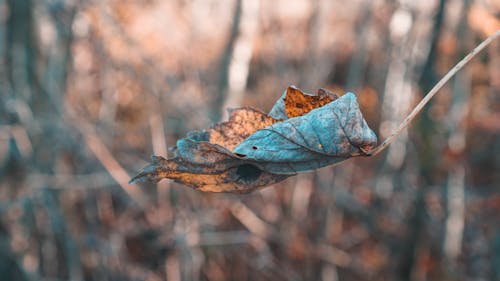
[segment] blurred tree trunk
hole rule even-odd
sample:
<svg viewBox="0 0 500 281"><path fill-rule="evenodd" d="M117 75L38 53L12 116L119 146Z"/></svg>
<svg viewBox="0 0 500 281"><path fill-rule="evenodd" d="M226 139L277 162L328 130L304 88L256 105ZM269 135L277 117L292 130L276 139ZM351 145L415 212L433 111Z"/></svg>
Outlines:
<svg viewBox="0 0 500 281"><path fill-rule="evenodd" d="M23 163L25 155L23 155L23 146L26 146L26 142L21 142L19 138L12 132L16 130L27 136L26 131L23 125L29 121L31 111L30 108L35 101L35 66L36 49L34 45L33 18L32 2L29 0L9 0L3 5L6 5L6 10L9 11L7 20L5 22L5 41L2 61L5 61L4 76L0 78L3 84L2 91L2 107L6 107L2 111L5 115L8 127L7 131L8 135L6 162L0 171L0 175L5 173L8 181L14 181L17 188L22 187L25 176L26 170ZM14 193L19 191L10 190ZM23 141L27 140L27 137Z"/></svg>
<svg viewBox="0 0 500 281"><path fill-rule="evenodd" d="M0 275L3 280L11 280L22 281L29 280L26 274L19 264L15 257L10 248L10 241L8 231L0 220Z"/></svg>
<svg viewBox="0 0 500 281"><path fill-rule="evenodd" d="M467 167L465 161L452 161L449 159L444 159L451 162L448 166L448 171L445 197L447 209L447 215L443 238L443 252L446 258L446 263L442 265L449 270L448 274L455 278L460 277L458 258L461 253L465 222L465 185L466 187L465 175ZM469 113L470 96L471 88L471 77L468 70L464 70L457 74L451 86L452 101L447 120L448 148L449 153L447 156L452 159L455 158L462 159L465 152L467 132L464 121ZM463 5L452 27L456 33L458 38L466 38L470 36L467 30L466 22L459 20L466 16L469 9L469 5L468 1L464 1ZM459 40L455 57L458 59L460 54L466 53L469 48L465 43L469 40Z"/></svg>
<svg viewBox="0 0 500 281"><path fill-rule="evenodd" d="M234 47L231 53L231 58L229 62L227 91L225 101L223 104L221 115L224 121L228 116L226 108L230 108L240 106L246 89L251 59L253 55L254 41L259 23L260 0L244 0L241 4L241 13L240 22L236 39L235 37Z"/></svg>
<svg viewBox="0 0 500 281"><path fill-rule="evenodd" d="M217 90L216 95L211 107L211 120L214 122L221 120L221 114L225 100L227 96L229 80L229 70L234 49L240 27L241 20L242 14L242 4L243 0L236 0L234 10L233 20L230 31L228 40L221 56L220 65L218 71L218 75L219 77Z"/></svg>
<svg viewBox="0 0 500 281"><path fill-rule="evenodd" d="M56 32L56 38L46 50L44 50L47 58L43 73L39 75L39 79L43 85L43 89L45 93L45 98L49 98L53 107L57 110L60 118L62 113L62 106L66 89L67 77L68 69L70 69L72 62L72 55L71 48L73 41L73 33L72 29L75 16L79 6L71 1L61 2L57 1L46 5L50 14L51 24Z"/></svg>
<svg viewBox="0 0 500 281"><path fill-rule="evenodd" d="M43 101L38 100L32 93L36 90L35 83L35 70L37 47L35 43L33 25L33 6L31 0L8 0L7 2L9 13L7 24L6 65L8 80L12 86L12 89L15 95L32 105L36 105L43 104Z"/></svg>
<svg viewBox="0 0 500 281"><path fill-rule="evenodd" d="M419 122L427 129L419 130L421 138L427 140L424 147L417 145L417 150L421 158L418 167L421 180L420 186L416 191L416 195L413 213L409 219L408 224L410 226L409 233L405 242L404 241L403 257L401 261L399 275L401 280L415 280L415 276L428 273L417 272L419 269L417 265L418 253L429 246L428 240L425 239L425 229L427 217L426 206L426 197L430 187L433 183L432 176L436 174L435 170L437 162L435 156L439 154L432 145L431 140L433 136L431 128L434 122L429 119L428 105L424 110ZM440 0L434 20L434 24L430 37L430 46L426 61L422 70L419 84L421 92L425 94L434 86L437 81L436 73L434 67L436 61L437 49L445 14L445 0Z"/></svg>
<svg viewBox="0 0 500 281"><path fill-rule="evenodd" d="M258 26L259 20L260 0L236 0L232 26L226 46L222 54L219 69L219 81L216 96L212 105L212 121L225 120L228 116L226 108L239 106L242 100L246 88L249 71L250 61L253 54L253 42Z"/></svg>
<svg viewBox="0 0 500 281"><path fill-rule="evenodd" d="M7 120L10 130L9 158L5 166L7 177L12 179L13 192L21 193L29 173L56 174L59 157L64 157L64 147L74 145L63 125L62 105L64 98L67 67L70 61L72 37L72 24L76 9L75 5L67 7L66 2L54 1L49 3L26 0L9 0L5 3L9 12L5 25L6 38L2 55L5 62L4 77L0 77L2 84L2 101L7 113ZM58 192L47 191L45 210L49 214L50 224L32 231L41 235L41 240L37 247L37 265L34 269L43 276L76 280L82 279L79 256L75 249L77 248L65 226L63 214L60 209ZM0 236L2 251L14 260L16 256ZM1 279L18 273L13 266L0 271ZM35 17L35 10L48 11L48 17L39 16ZM33 153L22 153L25 146L33 147ZM37 182L37 187L50 187L48 183ZM11 277L4 280L23 280L22 277ZM14 262L6 261L6 264Z"/></svg>

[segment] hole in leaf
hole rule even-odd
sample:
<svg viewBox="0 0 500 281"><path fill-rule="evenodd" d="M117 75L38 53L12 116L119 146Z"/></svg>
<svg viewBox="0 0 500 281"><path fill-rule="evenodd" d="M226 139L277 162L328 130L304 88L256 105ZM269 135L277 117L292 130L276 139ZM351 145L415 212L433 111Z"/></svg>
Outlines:
<svg viewBox="0 0 500 281"><path fill-rule="evenodd" d="M259 149L255 146L252 146L253 151L254 150L255 150Z"/></svg>
<svg viewBox="0 0 500 281"><path fill-rule="evenodd" d="M261 174L262 174L262 170L255 166L250 164L245 164L241 165L237 168L236 173L238 177L239 180L246 183L252 182L258 179Z"/></svg>

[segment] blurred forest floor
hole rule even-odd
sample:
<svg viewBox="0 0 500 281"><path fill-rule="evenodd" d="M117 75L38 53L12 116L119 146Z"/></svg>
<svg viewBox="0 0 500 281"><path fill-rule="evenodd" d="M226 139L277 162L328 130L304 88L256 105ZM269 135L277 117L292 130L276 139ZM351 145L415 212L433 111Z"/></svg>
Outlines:
<svg viewBox="0 0 500 281"><path fill-rule="evenodd" d="M350 90L356 93L367 121L382 141L413 106L460 58L500 27L500 0L378 1L281 0L275 1L241 0L153 0L132 1L104 0L0 0L0 280L453 280L500 280L500 42L494 42L451 81L397 141L376 158L352 159L340 165L293 177L282 183L248 195L204 194L166 180L156 185L129 185L126 181L144 165L151 154L161 155L189 130L201 129L226 118L225 107L254 106L267 112L286 87L292 84L312 93L322 86L340 94Z"/></svg>

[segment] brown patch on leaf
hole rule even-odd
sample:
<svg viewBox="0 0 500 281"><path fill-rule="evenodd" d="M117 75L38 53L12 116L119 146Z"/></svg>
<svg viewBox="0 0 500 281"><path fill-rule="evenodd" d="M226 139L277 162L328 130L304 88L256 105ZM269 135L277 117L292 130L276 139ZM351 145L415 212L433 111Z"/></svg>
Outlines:
<svg viewBox="0 0 500 281"><path fill-rule="evenodd" d="M268 116L268 115L258 110L247 107L245 108L229 109L229 121L217 124L216 124L211 128L206 131L209 133L209 143L217 144L229 150L232 150L245 139L258 130L263 129L273 124L281 121Z"/></svg>
<svg viewBox="0 0 500 281"><path fill-rule="evenodd" d="M306 94L299 89L293 86L288 87L284 101L285 101L285 112L289 118L300 116L306 114L312 110L318 108L335 100L339 97L338 96L326 89L320 88L318 91L317 95L310 95Z"/></svg>
<svg viewBox="0 0 500 281"><path fill-rule="evenodd" d="M219 192L242 193L247 193L255 190L281 181L288 177L287 175L277 175L262 170L253 164L239 160L227 155L229 161L236 160L242 163L235 165L227 164L228 167L221 168L216 165L212 167L211 158L217 158L216 148L210 151L212 157L205 158L206 162L192 163L187 163L178 157L171 159L166 159L160 156L152 156L152 163L145 167L138 175L131 179L131 183L143 181L149 181L155 183L165 178L168 178L197 190L205 192Z"/></svg>

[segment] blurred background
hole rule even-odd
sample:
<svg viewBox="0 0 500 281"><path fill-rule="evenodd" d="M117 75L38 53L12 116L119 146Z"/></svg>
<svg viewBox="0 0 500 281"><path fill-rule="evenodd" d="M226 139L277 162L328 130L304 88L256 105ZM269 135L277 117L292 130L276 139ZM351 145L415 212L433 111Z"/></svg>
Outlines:
<svg viewBox="0 0 500 281"><path fill-rule="evenodd" d="M366 120L382 141L431 87L461 58L500 27L500 0L371 1L289 0L266 1L252 0L0 0L0 280L481 280L500 280L500 41L494 42L443 88L407 130L388 149L376 157L352 159L340 165L296 176L276 185L248 195L203 194L167 180L154 184L129 185L126 181L148 162L150 154L162 155L190 130L199 130L226 118L225 107L254 106L267 112L286 87L293 84L312 94L321 86L340 94L350 90L356 93Z"/></svg>

